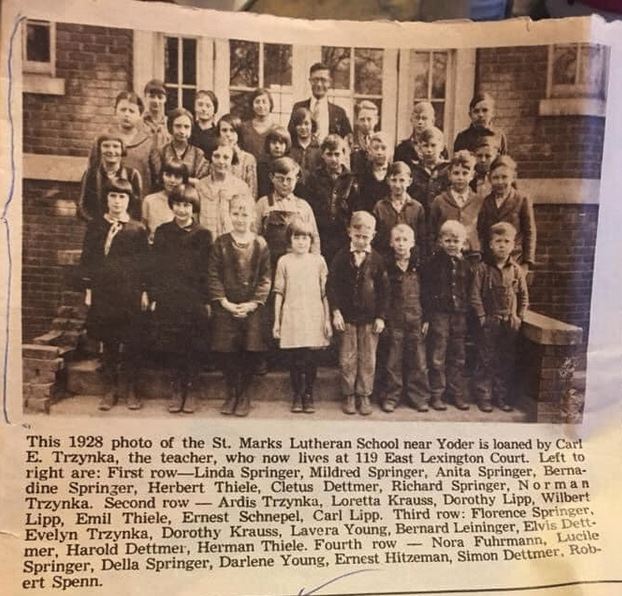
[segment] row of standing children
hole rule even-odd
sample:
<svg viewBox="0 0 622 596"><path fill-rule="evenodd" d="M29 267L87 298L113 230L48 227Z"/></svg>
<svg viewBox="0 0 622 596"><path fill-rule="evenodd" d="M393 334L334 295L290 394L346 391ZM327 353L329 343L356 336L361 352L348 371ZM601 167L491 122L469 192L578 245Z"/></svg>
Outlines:
<svg viewBox="0 0 622 596"><path fill-rule="evenodd" d="M490 230L492 260L472 268L461 254L468 234L460 222L448 219L440 228L439 251L420 269L416 257L414 229L399 223L390 232L391 257L385 260L370 246L375 233L375 218L364 210L353 213L348 229L350 245L339 250L328 271L324 257L310 251L318 236L310 221L295 216L285 228L291 251L278 258L273 285L275 298L272 333L288 356L293 393L292 412L314 412L313 387L317 371L317 350L328 345L334 328L340 335L339 360L344 413L370 415L375 376L378 338L387 325L388 352L381 404L384 411L392 412L403 396L417 411L445 410L448 398L460 409L468 409L464 380L466 321L470 307L478 320L478 359L475 377L476 398L482 411L491 411L493 401L503 410L512 409L508 401L517 331L528 306L526 276L511 256L516 235L514 227L506 222L495 223ZM234 197L229 205L233 230L212 241L210 233L193 218L201 204L193 187L182 185L169 195L174 220L157 227L151 259L147 256L147 230L128 216L134 192L129 182L118 178L106 187L107 214L87 227L82 262L87 302L90 306L87 328L91 336L103 342L103 372L110 388L100 402L100 410L110 410L124 394L130 410L142 407L134 386L145 331L139 311L151 310L154 316L151 347L166 354L172 373L169 412L194 412L196 395L192 390L208 348L220 355L228 393L221 413L245 416L250 412L249 384L256 355L265 351L264 312L272 284L270 251L265 240L252 232L254 205L247 196ZM424 338L428 333L428 363Z"/></svg>
<svg viewBox="0 0 622 596"><path fill-rule="evenodd" d="M406 162L387 165L387 138L381 133L373 133L374 117L368 117L365 152L352 151L352 162L360 172L355 176L344 167L345 144L339 136L330 134L319 147L313 136L313 121L303 107L292 117L292 129L296 134L296 143L288 142L287 131L277 130L265 143L268 159L267 178L272 191L257 204L256 230L265 235L272 250L272 269L278 271L277 261L288 249L287 227L293 216L301 217L311 233L313 252L318 253L321 245L326 260L331 262L346 240L350 214L361 209L371 210L379 221L375 243L385 258L391 255L391 231L395 225L406 222L414 229L420 255L436 244L439 230L445 219L461 219L465 200L459 207L457 217L434 206L441 203L442 194L432 201L424 200L424 207L408 194L424 188L418 196L428 198L438 190L436 183L443 177L435 175L440 165L448 165L442 159L444 144L441 131L432 127L419 127L418 113L433 117L430 104L417 104L413 113L413 137L397 146L396 155L401 151ZM212 162L202 180L190 175L197 172L194 157L190 167L182 159L195 151L175 145L176 138L187 140L190 135L193 116L178 109L167 122L174 139L163 146L174 152L165 162L160 181L165 188L156 201L151 194L143 203L142 213L149 230L150 239L154 242L158 227L177 219L173 208L166 210L174 189L181 184L195 184L199 192L196 208L191 208L214 240L234 229L230 206L232 196L247 196L248 185L232 189L232 182L240 179L229 174L234 160L239 164L244 160L244 153L237 145L240 121L229 115L218 121L218 139L211 139ZM506 191L495 194L479 225L479 234L473 231L473 216L468 223L469 243L465 246L472 255L478 253L474 243L483 238L482 246L487 250L490 244L487 237L491 222L509 220L519 232L516 254L525 266L532 262L535 243L535 228L529 201L517 195L518 201L506 214L501 213L504 207L517 201L507 201L515 172L515 164L507 158L498 161L494 170L501 170ZM449 169L449 199L464 194L464 178L468 183L490 163L506 144L504 136L486 126L475 126L477 110L490 103L489 98L472 101L473 131L458 135L456 145L463 135L479 160L475 169L468 153L453 160ZM95 200L106 182L118 177L131 181L131 197L141 197L140 178L121 162L125 148L112 133L99 139L96 151L102 167L95 169L95 184L82 184L96 190L82 195L90 197L91 215L102 212L102 201ZM302 159L314 164L314 170L299 174L299 167L291 160L278 157L297 147ZM365 191L365 175L371 183L389 188L389 197L374 201L372 192ZM200 196L213 194L208 191L200 192L205 179L208 189L221 183L216 193L217 210ZM373 115L375 105L361 105L359 120L364 121L365 112ZM299 355L297 370L304 369L310 358ZM117 99L117 108L131 102L126 96ZM128 207L130 214L136 217L135 200ZM426 224L427 210L434 229L430 232ZM94 178L92 167L84 179ZM219 172L219 152L224 154ZM309 203L300 198L297 193L308 197ZM150 209L157 202L162 209ZM208 97L213 107L216 97ZM413 174L421 170L419 177Z"/></svg>

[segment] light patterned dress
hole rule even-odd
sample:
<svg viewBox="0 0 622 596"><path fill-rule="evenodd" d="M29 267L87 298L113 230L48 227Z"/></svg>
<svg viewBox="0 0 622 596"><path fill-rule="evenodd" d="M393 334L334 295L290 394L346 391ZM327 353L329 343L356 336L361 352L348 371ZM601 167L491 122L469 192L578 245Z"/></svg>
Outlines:
<svg viewBox="0 0 622 596"><path fill-rule="evenodd" d="M328 270L325 260L321 255L310 253L303 255L288 253L278 260L273 289L283 296L280 331L280 348L321 348L330 344L324 333L324 312L323 301Z"/></svg>

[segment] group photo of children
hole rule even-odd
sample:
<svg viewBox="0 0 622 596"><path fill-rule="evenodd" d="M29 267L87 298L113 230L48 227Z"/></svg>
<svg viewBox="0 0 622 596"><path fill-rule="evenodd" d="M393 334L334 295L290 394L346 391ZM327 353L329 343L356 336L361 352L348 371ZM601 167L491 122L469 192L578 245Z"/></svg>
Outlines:
<svg viewBox="0 0 622 596"><path fill-rule="evenodd" d="M140 409L143 401L134 384L148 352L170 373L167 411L193 413L197 407L197 377L204 369L221 369L228 390L221 414L245 416L252 412L253 380L278 367L290 370L292 413L315 413L314 388L319 362L338 367L343 414L368 416L376 407L388 413L401 406L419 411L478 408L484 412L512 410L517 336L529 304L530 269L535 262L536 228L531 199L521 191L510 139L495 124L495 97L477 92L468 104L456 108L468 112L471 124L450 140L436 125L435 105L425 100L414 103L411 114L412 135L396 143L380 128L378 105L366 99L355 105L353 123L342 108L328 101L332 72L326 64L314 63L308 74L312 98L295 104L287 128L270 121L273 99L268 88L257 88L249 97L249 120L219 110L218 96L209 88L196 91L193 112L181 107L166 112L167 89L162 80L151 79L144 89L121 91L115 99L114 123L94 142L82 180L77 215L87 223L79 270L87 310L86 333L98 346L107 389L98 407Z"/></svg>

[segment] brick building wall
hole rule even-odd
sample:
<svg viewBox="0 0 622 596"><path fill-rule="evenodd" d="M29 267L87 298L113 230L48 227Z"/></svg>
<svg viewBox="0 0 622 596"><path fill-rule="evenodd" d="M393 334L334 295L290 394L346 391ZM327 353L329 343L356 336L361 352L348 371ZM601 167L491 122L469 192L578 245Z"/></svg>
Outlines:
<svg viewBox="0 0 622 596"><path fill-rule="evenodd" d="M585 343L588 335L598 213L598 205L551 205L541 204L535 206L538 240L534 278L530 293L531 309L541 313L583 328Z"/></svg>
<svg viewBox="0 0 622 596"><path fill-rule="evenodd" d="M23 213L23 225L24 239L22 265L22 317L24 342L29 342L35 337L48 331L50 323L55 316L62 292L68 289L71 280L67 279L67 270L58 262L58 251L81 248L85 226L76 216L70 205L77 200L79 193L79 184L62 182L25 180L23 186L24 200Z"/></svg>
<svg viewBox="0 0 622 596"><path fill-rule="evenodd" d="M476 88L491 94L496 99L496 111L495 124L506 133L508 138L509 152L519 165L519 177L530 178L599 178L604 136L604 118L584 116L539 116L539 101L546 98L547 82L548 46L525 47L489 48L477 50Z"/></svg>
<svg viewBox="0 0 622 596"><path fill-rule="evenodd" d="M24 124L23 131L24 153L33 153L78 156L87 155L93 140L109 125L114 112L114 99L120 91L132 88L132 30L57 23L56 28L56 77L65 79L65 95L24 94L23 103Z"/></svg>
<svg viewBox="0 0 622 596"><path fill-rule="evenodd" d="M55 76L65 80L65 95L23 94L23 153L69 156L82 156L86 157L94 140L110 123L114 113L114 100L119 91L131 88L133 34L131 30L70 24L56 23L56 69ZM74 183L25 179L23 183L23 214L24 232L22 289L23 295L23 336L25 342L47 331L57 309L62 291L67 289L67 269L58 263L58 251L80 249L85 227L70 210L79 195L79 184Z"/></svg>

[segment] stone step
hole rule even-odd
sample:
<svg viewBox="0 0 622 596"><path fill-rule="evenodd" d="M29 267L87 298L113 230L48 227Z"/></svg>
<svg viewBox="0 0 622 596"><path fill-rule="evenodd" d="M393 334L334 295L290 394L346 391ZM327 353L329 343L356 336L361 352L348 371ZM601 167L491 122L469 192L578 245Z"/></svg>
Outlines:
<svg viewBox="0 0 622 596"><path fill-rule="evenodd" d="M587 375L585 370L575 371L573 378L573 387L576 391L580 393L585 394L586 389Z"/></svg>
<svg viewBox="0 0 622 596"><path fill-rule="evenodd" d="M67 389L71 394L86 395L102 395L106 389L100 370L100 362L96 359L67 362ZM257 400L291 400L291 389L288 371L272 371L264 376L254 376L251 383L253 394ZM145 399L168 397L170 390L170 371L145 368L139 372L136 384L136 390ZM196 389L197 393L207 399L225 400L226 396L226 387L222 374L218 371L201 372ZM314 393L323 400L336 400L340 398L338 370L329 368L319 368Z"/></svg>
<svg viewBox="0 0 622 596"><path fill-rule="evenodd" d="M84 327L84 319L68 318L64 318L58 317L53 320L51 326L52 330L73 331L80 332Z"/></svg>

